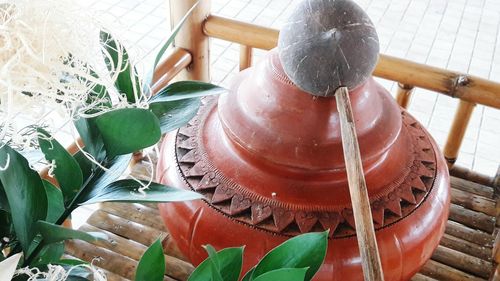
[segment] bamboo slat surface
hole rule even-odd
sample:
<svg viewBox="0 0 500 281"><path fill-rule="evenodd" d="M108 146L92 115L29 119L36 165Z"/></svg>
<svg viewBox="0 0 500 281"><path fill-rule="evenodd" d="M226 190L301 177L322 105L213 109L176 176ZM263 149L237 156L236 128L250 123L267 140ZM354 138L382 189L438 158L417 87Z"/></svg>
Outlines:
<svg viewBox="0 0 500 281"><path fill-rule="evenodd" d="M149 245L159 238L163 241L166 263L166 275L164 280L186 280L194 268L182 255L172 241L160 217L155 204L134 204L104 203L87 221L80 229L86 231L98 231L108 235L108 241L100 241L93 244L79 241L72 241L67 243L67 255L90 261L94 260L94 264L110 273L110 280L133 280L135 269L140 257ZM451 184L452 205L450 211L450 217L446 227L445 234L432 257L412 280L490 280L496 266L492 257L495 238L499 228L495 228L496 201L491 187L452 177ZM140 178L148 166L144 163L137 163L134 168Z"/></svg>

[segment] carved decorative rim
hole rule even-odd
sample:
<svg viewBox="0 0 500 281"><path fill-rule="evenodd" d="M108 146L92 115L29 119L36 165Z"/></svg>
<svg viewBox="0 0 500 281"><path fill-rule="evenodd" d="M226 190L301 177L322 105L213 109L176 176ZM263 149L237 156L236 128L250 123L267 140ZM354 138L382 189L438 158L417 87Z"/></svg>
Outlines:
<svg viewBox="0 0 500 281"><path fill-rule="evenodd" d="M186 183L191 189L204 195L206 204L229 218L254 228L282 235L292 236L313 231L323 231L330 228L330 238L343 238L355 236L355 226L352 208L323 212L301 209L266 198L262 198L253 194L227 177L211 163L206 154L201 135L203 125L208 115L216 105L216 99L205 99L196 117L178 131L176 138L175 152L178 171ZM403 126L409 133L414 145L408 148L413 160L409 164L400 178L382 188L385 192L372 199L371 204L373 219L376 230L383 228L395 223L409 215L425 201L433 186L437 171L435 154L430 139L419 123L406 112L402 111Z"/></svg>

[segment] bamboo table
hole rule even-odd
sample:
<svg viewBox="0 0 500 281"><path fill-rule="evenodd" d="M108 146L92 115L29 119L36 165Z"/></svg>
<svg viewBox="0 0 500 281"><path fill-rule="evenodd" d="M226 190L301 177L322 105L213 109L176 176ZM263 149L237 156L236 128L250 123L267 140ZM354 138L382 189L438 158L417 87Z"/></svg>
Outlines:
<svg viewBox="0 0 500 281"><path fill-rule="evenodd" d="M156 239L161 238L165 249L166 263L166 274L164 280L186 280L195 267L185 260L171 240L167 230L164 226L155 204L139 204L105 203L100 206L80 229L86 231L96 231L104 233L108 236L108 241L100 241L93 244L74 240L67 242L66 254L70 257L76 257L87 261L91 261L108 273L108 280L133 280L135 269L142 254ZM456 177L451 177L451 205L449 218L444 236L432 257L412 280L492 280L495 271L494 252L495 237L499 231L496 225L496 202L493 188ZM133 167L133 174L138 177L147 177L149 163L140 162Z"/></svg>

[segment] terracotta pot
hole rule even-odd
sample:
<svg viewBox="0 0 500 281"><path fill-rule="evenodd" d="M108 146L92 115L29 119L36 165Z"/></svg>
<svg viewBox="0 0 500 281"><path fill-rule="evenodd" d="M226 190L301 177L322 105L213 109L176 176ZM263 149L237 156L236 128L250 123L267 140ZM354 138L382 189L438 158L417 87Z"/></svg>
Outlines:
<svg viewBox="0 0 500 281"><path fill-rule="evenodd" d="M300 90L285 76L275 50L262 62L238 75L227 93L218 98L206 99L198 115L185 127L167 136L162 145L158 166L158 180L165 184L195 190L205 195L206 200L171 204L160 204L160 211L166 225L182 252L196 265L207 257L202 245L211 244L217 249L245 245L244 268L245 272L267 252L290 237L301 233L330 229L330 235L327 258L314 280L362 280L361 261L356 238L344 163L338 114L334 97L314 97ZM430 257L444 231L449 205L449 178L445 162L435 143L423 127L409 114L398 106L388 92L370 78L367 82L351 91L350 96L354 114L382 263L386 280L409 280Z"/></svg>

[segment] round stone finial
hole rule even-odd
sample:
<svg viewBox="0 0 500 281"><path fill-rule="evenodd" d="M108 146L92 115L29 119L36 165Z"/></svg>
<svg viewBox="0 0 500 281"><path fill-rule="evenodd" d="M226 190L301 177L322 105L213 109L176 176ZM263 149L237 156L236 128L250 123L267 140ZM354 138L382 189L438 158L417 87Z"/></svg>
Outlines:
<svg viewBox="0 0 500 281"><path fill-rule="evenodd" d="M315 96L333 96L337 87L344 86L352 89L364 83L371 75L377 62L379 50L379 40L374 26L367 14L357 4L350 0L304 0L298 4L287 22L280 31L278 46L279 56L285 72L290 79L301 89Z"/></svg>

